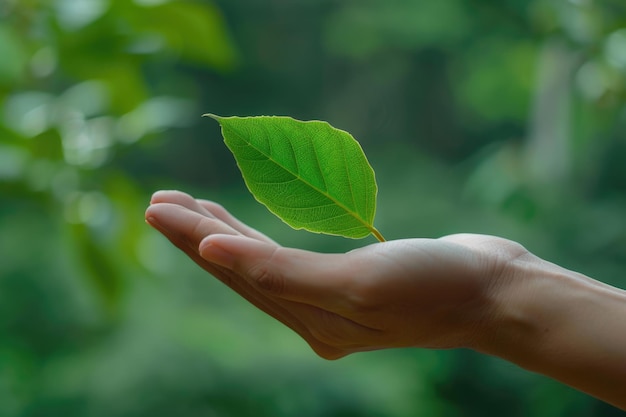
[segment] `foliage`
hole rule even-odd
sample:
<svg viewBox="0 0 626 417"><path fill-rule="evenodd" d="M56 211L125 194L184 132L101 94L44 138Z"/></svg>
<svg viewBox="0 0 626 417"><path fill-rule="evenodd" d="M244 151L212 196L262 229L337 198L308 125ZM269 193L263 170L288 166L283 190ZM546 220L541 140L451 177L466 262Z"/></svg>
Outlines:
<svg viewBox="0 0 626 417"><path fill-rule="evenodd" d="M221 114L290 114L300 119L323 119L356 135L376 168L380 191L378 225L391 238L414 236L434 237L461 231L497 234L517 240L542 257L624 288L626 264L626 137L626 7L622 0L440 1L408 0L283 0L264 2L248 0L3 0L0 9L0 416L265 415L269 416L458 415L608 416L616 411L578 392L500 361L468 352L392 351L361 354L332 363L317 359L300 340L210 279L149 228L141 219L151 190L176 187L221 202L236 215L284 244L322 251L350 250L357 242L291 231L266 213L246 194L237 169L212 130L198 117L202 108Z"/></svg>
<svg viewBox="0 0 626 417"><path fill-rule="evenodd" d="M247 186L256 199L293 228L353 238L363 238L373 233L379 240L385 241L373 225L375 215L377 187L373 171L357 141L347 132L336 129L325 122L317 121L304 122L283 116L223 117L208 115L220 123L225 142L235 157Z"/></svg>

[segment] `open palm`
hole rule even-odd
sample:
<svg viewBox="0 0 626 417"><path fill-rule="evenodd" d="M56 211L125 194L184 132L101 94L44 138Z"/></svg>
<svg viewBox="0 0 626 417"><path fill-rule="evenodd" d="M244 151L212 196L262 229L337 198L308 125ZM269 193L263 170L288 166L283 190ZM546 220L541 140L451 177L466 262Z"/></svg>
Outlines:
<svg viewBox="0 0 626 417"><path fill-rule="evenodd" d="M163 191L155 194L146 213L147 222L157 229L198 264L256 306L291 328L304 338L319 355L329 359L341 357L353 352L401 346L444 347L470 346L481 331L485 315L490 314L492 292L496 291L507 262L513 257L529 255L522 247L511 241L489 236L464 234L448 236L440 239L407 239L374 244L342 254L325 254L283 247L264 235L239 221L217 203L195 199L181 192Z"/></svg>

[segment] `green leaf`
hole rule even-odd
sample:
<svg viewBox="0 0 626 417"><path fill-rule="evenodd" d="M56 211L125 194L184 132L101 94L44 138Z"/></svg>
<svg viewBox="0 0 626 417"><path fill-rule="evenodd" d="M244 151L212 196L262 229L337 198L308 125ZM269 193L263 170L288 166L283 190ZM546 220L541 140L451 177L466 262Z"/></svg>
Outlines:
<svg viewBox="0 0 626 417"><path fill-rule="evenodd" d="M322 121L300 121L287 117L270 116L248 117L223 117L207 114L220 124L225 142L235 158L248 188L257 200L293 228L353 238L362 238L372 234L379 240L385 240L373 226L376 207L377 187L373 170L369 164L358 142L347 132L337 129Z"/></svg>

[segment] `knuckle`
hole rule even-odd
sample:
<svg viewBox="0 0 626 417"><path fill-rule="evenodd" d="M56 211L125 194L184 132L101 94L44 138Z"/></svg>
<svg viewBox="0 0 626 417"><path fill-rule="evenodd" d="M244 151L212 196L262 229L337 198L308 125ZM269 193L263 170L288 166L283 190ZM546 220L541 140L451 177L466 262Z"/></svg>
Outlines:
<svg viewBox="0 0 626 417"><path fill-rule="evenodd" d="M197 239L201 239L206 236L210 234L215 230L216 226L216 221L213 219L205 217L200 217L196 222L192 230L192 236Z"/></svg>
<svg viewBox="0 0 626 417"><path fill-rule="evenodd" d="M270 268L267 262L256 266L249 269L248 276L257 286L263 290L279 296L285 292L285 279Z"/></svg>
<svg viewBox="0 0 626 417"><path fill-rule="evenodd" d="M226 209L221 204L211 201L205 201L204 204L205 208L213 215L217 217L220 217L228 213Z"/></svg>
<svg viewBox="0 0 626 417"><path fill-rule="evenodd" d="M378 275L380 275L376 266L366 260L360 260L349 265L351 270L345 275L349 278L345 281L342 289L343 297L346 303L345 307L353 313L367 313L378 308L385 289L381 284Z"/></svg>
<svg viewBox="0 0 626 417"><path fill-rule="evenodd" d="M377 308L381 294L381 289L366 279L360 279L353 283L348 290L347 300L351 309L356 312L366 312Z"/></svg>

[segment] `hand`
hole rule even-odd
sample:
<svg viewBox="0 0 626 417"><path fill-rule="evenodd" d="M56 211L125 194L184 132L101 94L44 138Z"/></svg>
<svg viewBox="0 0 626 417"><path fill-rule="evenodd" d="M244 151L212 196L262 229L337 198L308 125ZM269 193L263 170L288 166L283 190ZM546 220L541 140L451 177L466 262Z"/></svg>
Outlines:
<svg viewBox="0 0 626 417"><path fill-rule="evenodd" d="M154 194L145 219L201 266L259 308L291 328L307 341L317 354L328 359L335 359L354 352L394 347L421 347L442 348L467 347L511 361L526 369L544 374L597 397L625 410L626 358L626 292L538 258L515 242L491 236L461 234L435 239L407 239L374 244L343 254L324 254L282 247L264 235L242 223L216 203L195 199L183 193L168 191Z"/></svg>
<svg viewBox="0 0 626 417"><path fill-rule="evenodd" d="M511 279L507 267L512 259L531 255L518 244L501 238L466 234L448 236L440 239L407 239L374 244L343 254L324 254L282 247L264 235L237 220L222 207L214 202L199 200L181 192L163 191L155 194L146 213L146 221L157 229L198 264L259 308L291 328L307 341L316 353L327 359L335 359L357 351L409 346L438 348L471 347L478 343L488 326L490 316L494 314L492 301L503 280Z"/></svg>

